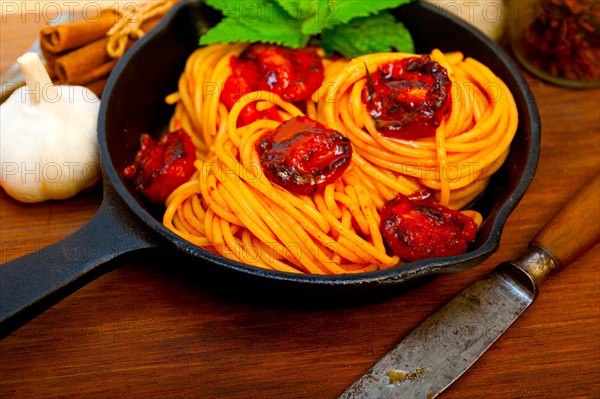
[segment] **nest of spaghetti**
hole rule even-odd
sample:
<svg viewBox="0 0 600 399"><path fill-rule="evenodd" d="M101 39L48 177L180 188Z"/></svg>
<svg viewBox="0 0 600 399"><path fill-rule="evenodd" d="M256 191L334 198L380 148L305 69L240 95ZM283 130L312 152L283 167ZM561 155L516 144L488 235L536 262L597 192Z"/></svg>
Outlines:
<svg viewBox="0 0 600 399"><path fill-rule="evenodd" d="M162 223L173 232L200 247L245 264L289 273L340 274L367 272L394 267L417 259L460 254L473 242L482 219L480 213L466 208L483 192L491 176L505 162L518 122L517 108L508 87L485 65L460 53L443 53L435 49L430 54L378 53L354 58L325 58L320 48L303 49L301 53L290 53L272 45L220 44L197 49L189 58L179 81L178 91L165 98L174 108L167 137L184 137L162 153L178 159L165 161L174 172L167 180L171 185L155 200L166 205ZM161 146L148 137L128 175L138 178L144 162L142 150ZM138 189L152 191L147 180L138 185Z"/></svg>

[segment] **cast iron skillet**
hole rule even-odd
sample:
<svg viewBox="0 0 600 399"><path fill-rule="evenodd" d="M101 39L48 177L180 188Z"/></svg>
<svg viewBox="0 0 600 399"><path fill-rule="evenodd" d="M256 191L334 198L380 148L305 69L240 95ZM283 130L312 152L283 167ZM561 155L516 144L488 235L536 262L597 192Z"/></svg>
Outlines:
<svg viewBox="0 0 600 399"><path fill-rule="evenodd" d="M395 10L396 14L406 25L413 35L418 52L428 52L434 47L446 51L458 50L485 63L508 85L516 100L520 117L519 128L504 166L492 178L489 188L472 206L485 216L476 240L467 253L457 256L423 260L383 271L352 275L329 276L299 275L263 270L228 260L192 245L164 228L161 223L161 210L146 203L123 178L121 170L133 160L141 132L158 134L164 129L172 108L163 104L165 95L176 90L176 84L187 57L197 46L199 34L221 17L198 1L184 1L177 4L154 31L129 50L112 73L102 100L98 129L103 177L103 202L98 212L83 228L64 240L34 253L0 266L0 320L5 334L94 278L124 263L124 255L139 259L158 250L189 259L195 267L214 269L218 279L241 279L248 285L264 284L272 288L276 287L308 297L312 295L357 295L357 291L373 292L391 288L398 294L400 288L422 282L438 274L457 272L477 265L497 250L502 230L509 215L524 194L534 176L539 154L540 128L539 116L532 94L520 73L504 52L482 34L465 23L433 6L416 3Z"/></svg>

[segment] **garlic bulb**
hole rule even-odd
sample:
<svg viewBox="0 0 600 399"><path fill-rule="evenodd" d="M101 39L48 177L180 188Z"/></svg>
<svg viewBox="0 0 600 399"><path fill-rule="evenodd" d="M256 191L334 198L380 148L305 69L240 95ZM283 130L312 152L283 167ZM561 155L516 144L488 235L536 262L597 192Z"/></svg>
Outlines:
<svg viewBox="0 0 600 399"><path fill-rule="evenodd" d="M52 199L57 200L68 198L98 183L100 175L99 154L96 130L100 101L94 93L82 86L53 85L39 56L34 53L26 53L17 60L27 84L15 91L0 107L0 184L10 196L22 202L33 203Z"/></svg>

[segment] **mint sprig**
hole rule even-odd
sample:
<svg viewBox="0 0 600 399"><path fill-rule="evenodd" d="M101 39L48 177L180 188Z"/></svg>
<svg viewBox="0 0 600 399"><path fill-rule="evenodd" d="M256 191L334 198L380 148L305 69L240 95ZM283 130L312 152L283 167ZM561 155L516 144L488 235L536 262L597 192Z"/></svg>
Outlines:
<svg viewBox="0 0 600 399"><path fill-rule="evenodd" d="M412 53L415 51L413 41L409 32L401 22L397 21L393 15L386 11L383 11L371 17L355 18L348 23L325 29L321 34L321 45L328 55L335 51L348 58L354 58L362 55L371 53L396 51Z"/></svg>
<svg viewBox="0 0 600 399"><path fill-rule="evenodd" d="M255 0L251 1L235 0L207 0L206 4L221 11L224 17L220 22L200 38L200 45L207 45L217 43L252 42L261 42L277 44L293 48L303 47L313 38L320 38L324 47L329 53L336 52L349 57L374 52L389 51L393 49L400 51L410 51L412 47L412 40L403 25L389 13L377 14L384 10L397 7L412 0L379 0L375 1L357 0Z"/></svg>
<svg viewBox="0 0 600 399"><path fill-rule="evenodd" d="M200 45L206 45L218 43L253 42L262 42L283 45L293 48L298 48L306 45L310 37L301 32L302 21L291 16L276 2L269 0L261 0L249 2L241 1L207 0L206 4L221 11L224 17L220 22L200 38Z"/></svg>

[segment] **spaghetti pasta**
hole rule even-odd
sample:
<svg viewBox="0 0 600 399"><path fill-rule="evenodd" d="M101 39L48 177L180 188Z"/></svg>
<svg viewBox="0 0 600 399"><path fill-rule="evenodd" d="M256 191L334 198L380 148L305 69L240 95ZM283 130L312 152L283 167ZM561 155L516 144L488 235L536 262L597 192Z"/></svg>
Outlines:
<svg viewBox="0 0 600 399"><path fill-rule="evenodd" d="M425 187L433 191L441 203L455 209L463 208L483 191L489 177L504 161L517 125L516 106L507 87L482 64L459 53L444 54L434 49L430 56L446 69L452 84L452 108L445 115L434 136L410 140L387 137L378 130L362 99L368 83L368 70L375 70L379 65L415 55L400 53L371 54L350 60L323 60L325 80L312 97L299 103L289 103L275 93L263 90L245 93L229 110L221 100L222 88L232 72L230 58L237 57L245 50L245 44L219 45L198 48L189 58L179 81L178 92L168 96L166 101L176 107L169 126L171 130L183 128L191 137L196 150L196 171L190 180L173 191L167 199L163 222L166 227L190 242L233 260L259 267L294 273L334 274L364 272L392 267L400 263L400 257L388 253L380 228L380 211L385 203L399 194L409 195ZM306 115L349 138L354 151L348 166L340 177L322 190L309 195L294 194L265 178L256 144L283 121ZM264 118L244 125L240 123L240 114L251 103L258 111L276 110L276 119ZM481 216L470 210L469 214L481 223Z"/></svg>
<svg viewBox="0 0 600 399"><path fill-rule="evenodd" d="M501 166L507 155L518 124L518 116L515 102L507 86L485 66L472 58L465 59L460 53L444 54L435 49L430 57L445 67L452 83L452 109L438 128L434 137L426 137L414 140L406 140L386 137L378 131L368 113L361 97L367 78L367 69L376 69L378 65L404 59L414 55L398 53L386 53L366 55L349 61L338 61L345 66L326 78L331 80L314 95L317 105L318 119L350 138L356 152L355 161L362 170L382 185L407 196L422 186L432 189L442 204L454 209L460 209L475 199L482 191L491 175ZM389 199L389 194L378 191L384 199Z"/></svg>

